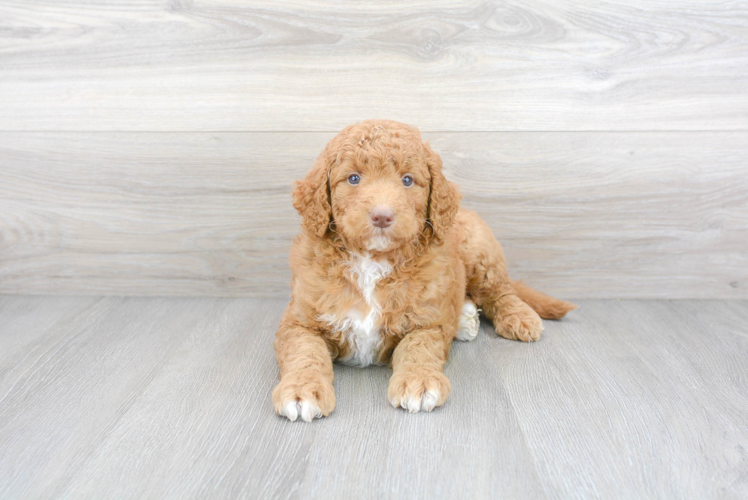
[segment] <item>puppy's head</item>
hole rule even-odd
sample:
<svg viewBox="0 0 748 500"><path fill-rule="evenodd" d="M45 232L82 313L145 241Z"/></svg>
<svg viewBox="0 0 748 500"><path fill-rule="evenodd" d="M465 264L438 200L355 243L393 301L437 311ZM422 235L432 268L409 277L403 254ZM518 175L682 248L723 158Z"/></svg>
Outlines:
<svg viewBox="0 0 748 500"><path fill-rule="evenodd" d="M369 120L346 128L331 140L304 181L299 182L294 192L294 206L303 217L305 226L318 237L325 237L329 231L336 231L348 247L354 251L379 253L395 250L404 245L413 243L422 233L441 241L449 230L458 209L459 195L455 187L443 177L440 157L422 139L417 129L397 122L378 120Z"/></svg>

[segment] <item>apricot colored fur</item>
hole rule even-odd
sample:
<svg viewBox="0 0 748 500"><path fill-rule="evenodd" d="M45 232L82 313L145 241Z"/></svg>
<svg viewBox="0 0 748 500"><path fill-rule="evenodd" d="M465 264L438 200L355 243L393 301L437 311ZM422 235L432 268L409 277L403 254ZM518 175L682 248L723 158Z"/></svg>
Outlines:
<svg viewBox="0 0 748 500"><path fill-rule="evenodd" d="M466 297L474 301L493 322L499 336L526 341L538 340L543 329L540 317L558 319L577 306L542 294L521 283L509 280L502 248L486 224L473 212L459 208L459 192L442 174L441 158L423 141L417 128L391 121L371 120L347 127L328 143L305 179L297 184L293 194L294 206L303 217L302 230L291 249L292 298L284 314L274 343L280 366L280 382L273 392L275 411L293 420L327 416L334 408L333 361L349 359L354 348L345 329L334 326L355 315L373 314L379 334L375 361L382 364L390 363L393 371L388 390L388 401L411 411L429 410L444 403L451 389L443 371ZM369 297L357 278L355 264L365 257L388 266ZM368 216L374 206L387 206L396 213L393 225L385 229L375 228ZM353 186L347 180L352 173L360 174L361 182ZM408 173L414 180L412 187L404 186L402 178Z"/></svg>

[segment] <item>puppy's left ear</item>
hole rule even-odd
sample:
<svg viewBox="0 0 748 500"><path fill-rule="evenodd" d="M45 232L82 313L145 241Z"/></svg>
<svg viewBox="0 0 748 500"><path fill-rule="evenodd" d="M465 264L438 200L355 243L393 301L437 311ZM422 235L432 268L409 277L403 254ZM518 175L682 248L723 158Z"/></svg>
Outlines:
<svg viewBox="0 0 748 500"><path fill-rule="evenodd" d="M431 148L427 141L423 144L426 152L427 163L431 178L430 185L428 212L428 218L433 228L433 233L436 239L443 240L446 236L455 219L459 207L460 195L455 185L447 180L442 173L442 162L440 157Z"/></svg>
<svg viewBox="0 0 748 500"><path fill-rule="evenodd" d="M310 229L312 233L319 237L323 237L329 228L331 217L331 210L328 179L328 154L326 149L319 156L316 162L304 180L298 182L293 192L293 205L303 218L303 225Z"/></svg>

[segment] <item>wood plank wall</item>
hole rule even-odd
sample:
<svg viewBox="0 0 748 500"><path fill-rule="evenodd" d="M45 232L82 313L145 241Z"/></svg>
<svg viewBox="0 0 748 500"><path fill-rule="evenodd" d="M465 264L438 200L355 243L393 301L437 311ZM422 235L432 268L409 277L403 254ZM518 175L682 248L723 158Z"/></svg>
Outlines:
<svg viewBox="0 0 748 500"><path fill-rule="evenodd" d="M536 1L510 2L381 2L126 0L6 0L0 3L0 293L67 294L280 296L288 293L287 250L300 222L290 204L290 185L304 174L327 141L343 126L369 117L389 118L417 125L442 156L448 176L461 186L465 205L481 212L504 244L513 275L547 291L567 297L748 298L748 5L740 2L651 1L571 2Z"/></svg>

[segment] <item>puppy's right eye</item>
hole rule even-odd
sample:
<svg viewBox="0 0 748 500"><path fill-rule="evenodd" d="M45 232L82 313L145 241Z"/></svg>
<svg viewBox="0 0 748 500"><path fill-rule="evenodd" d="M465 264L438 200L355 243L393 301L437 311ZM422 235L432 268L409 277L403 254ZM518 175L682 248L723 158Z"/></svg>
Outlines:
<svg viewBox="0 0 748 500"><path fill-rule="evenodd" d="M351 174L348 178L348 180L349 184L354 185L360 184L359 183L361 179L359 175L357 174Z"/></svg>

